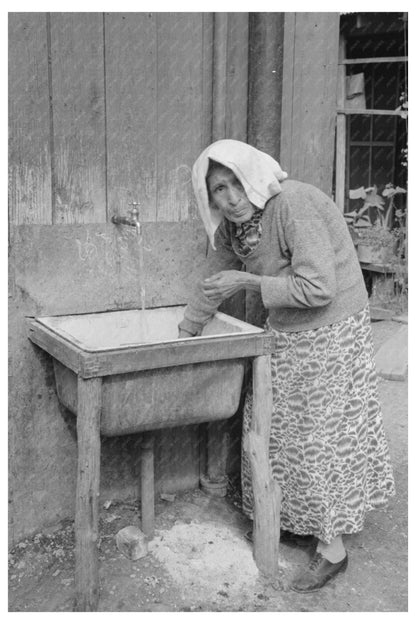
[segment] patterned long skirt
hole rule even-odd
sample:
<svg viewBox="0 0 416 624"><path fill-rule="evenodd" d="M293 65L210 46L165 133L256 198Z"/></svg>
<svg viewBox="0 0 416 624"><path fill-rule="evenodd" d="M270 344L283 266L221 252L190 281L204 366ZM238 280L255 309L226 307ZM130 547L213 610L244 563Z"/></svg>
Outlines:
<svg viewBox="0 0 416 624"><path fill-rule="evenodd" d="M379 402L369 312L367 308L333 325L312 330L288 333L271 329L276 337L276 349L272 356L273 407L270 446L270 460L273 478L280 484L282 491L281 528L300 535L312 534L327 544L337 535L354 533L362 530L367 511L385 506L388 500L395 492L394 482ZM249 461L243 450L242 465L243 510L249 517L253 518L253 502ZM248 393L245 404L243 423L243 435L250 427L252 408L252 394Z"/></svg>

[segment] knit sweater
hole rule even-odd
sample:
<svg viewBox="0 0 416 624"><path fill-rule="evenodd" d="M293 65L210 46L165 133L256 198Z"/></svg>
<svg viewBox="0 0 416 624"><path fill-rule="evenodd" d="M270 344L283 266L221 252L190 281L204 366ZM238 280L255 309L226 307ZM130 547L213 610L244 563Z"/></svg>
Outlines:
<svg viewBox="0 0 416 624"><path fill-rule="evenodd" d="M368 298L361 270L349 232L342 214L332 200L314 186L293 180L285 180L281 185L283 190L266 203L262 218L262 235L258 246L248 255L242 256L233 234L235 225L224 219L216 231L215 239L216 251L210 250L208 254L204 278L224 270L243 270L261 276L260 286L263 303L269 314L269 322L272 327L282 331L295 332L312 329L332 324L343 319L364 308L368 302ZM197 284L185 310L184 317L179 327L193 334L199 333L204 325L216 311L222 300L211 300L202 293L202 281Z"/></svg>

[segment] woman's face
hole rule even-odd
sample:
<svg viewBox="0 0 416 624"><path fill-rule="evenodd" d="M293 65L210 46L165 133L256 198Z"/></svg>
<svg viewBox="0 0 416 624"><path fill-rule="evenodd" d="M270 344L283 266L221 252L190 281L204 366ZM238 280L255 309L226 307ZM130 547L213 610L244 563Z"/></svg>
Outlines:
<svg viewBox="0 0 416 624"><path fill-rule="evenodd" d="M253 215L255 208L250 202L246 194L242 185L231 170L225 167L215 169L209 176L207 182L209 194L211 202L228 220L238 224L248 221Z"/></svg>

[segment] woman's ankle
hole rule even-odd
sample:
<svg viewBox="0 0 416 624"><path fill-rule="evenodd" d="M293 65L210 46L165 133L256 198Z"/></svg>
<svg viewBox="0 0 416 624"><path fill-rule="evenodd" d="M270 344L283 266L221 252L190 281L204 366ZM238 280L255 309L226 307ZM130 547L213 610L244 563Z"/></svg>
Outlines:
<svg viewBox="0 0 416 624"><path fill-rule="evenodd" d="M316 552L320 553L323 557L332 563L338 563L345 557L346 553L345 547L343 543L342 536L338 536L331 541L331 542L327 544L319 540L316 548Z"/></svg>

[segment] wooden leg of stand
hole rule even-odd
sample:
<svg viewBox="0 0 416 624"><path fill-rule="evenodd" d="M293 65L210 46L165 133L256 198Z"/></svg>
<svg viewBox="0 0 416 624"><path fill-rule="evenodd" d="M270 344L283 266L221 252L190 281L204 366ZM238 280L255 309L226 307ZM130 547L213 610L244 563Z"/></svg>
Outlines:
<svg viewBox="0 0 416 624"><path fill-rule="evenodd" d="M251 468L254 505L254 519L253 534L254 558L260 571L268 577L276 577L278 570L278 559L280 532L280 515L281 493L280 487L272 477L269 459L269 446L272 410L271 364L269 355L262 355L253 360L253 409L251 429L245 439L245 449L249 457Z"/></svg>
<svg viewBox="0 0 416 624"><path fill-rule="evenodd" d="M78 466L76 496L75 527L75 611L96 611L99 598L99 584L98 537L100 469L100 434L101 392L102 382L101 378L84 379L78 376L78 404L77 425L78 447Z"/></svg>

